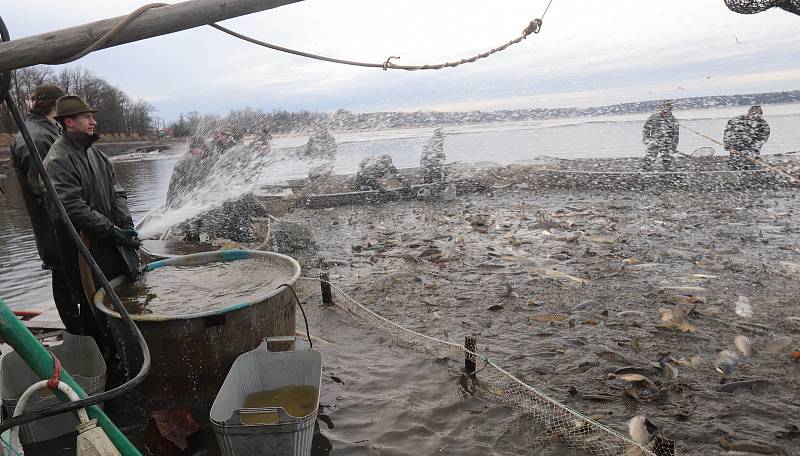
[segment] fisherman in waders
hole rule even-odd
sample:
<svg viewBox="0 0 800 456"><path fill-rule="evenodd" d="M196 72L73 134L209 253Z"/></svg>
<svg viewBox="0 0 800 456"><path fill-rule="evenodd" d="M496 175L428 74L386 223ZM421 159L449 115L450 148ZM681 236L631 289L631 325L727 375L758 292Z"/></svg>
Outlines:
<svg viewBox="0 0 800 456"><path fill-rule="evenodd" d="M205 179L207 173L210 169L209 163L210 159L209 147L201 137L197 136L191 139L188 153L183 156L176 164L173 169L168 188L166 202L168 207L173 209L181 206L182 204L196 187L200 183Z"/></svg>
<svg viewBox="0 0 800 456"><path fill-rule="evenodd" d="M213 141L209 144L199 135L192 138L190 144L189 153L183 156L173 169L168 188L166 202L168 208L177 209L190 200L195 190L207 184L207 180L214 172L226 151L235 144L235 136L233 128L228 125L223 125L216 133ZM210 212L182 223L181 228L187 241L200 242L200 230L205 225L204 220L212 216Z"/></svg>
<svg viewBox="0 0 800 456"><path fill-rule="evenodd" d="M401 182L405 182L397 169L393 164L392 159L389 155L384 154L377 157L369 157L364 159L359 165L359 170L356 175L354 185L355 189L363 191L368 190L373 190L386 191L383 185L380 180L387 177L394 177Z"/></svg>
<svg viewBox="0 0 800 456"><path fill-rule="evenodd" d="M299 152L300 158L309 162L308 178L313 180L320 177L332 175L336 159L337 147L335 139L323 124L316 126L306 145Z"/></svg>
<svg viewBox="0 0 800 456"><path fill-rule="evenodd" d="M679 131L677 119L672 115L672 105L671 101L666 101L662 103L659 112L650 116L645 123L643 130L643 142L646 147L646 153L644 165L644 171L652 171L653 162L660 154L665 172L673 170L673 154L676 153L679 140Z"/></svg>
<svg viewBox="0 0 800 456"><path fill-rule="evenodd" d="M63 129L63 136L52 145L44 162L45 168L65 209L71 223L79 233L105 276L109 279L122 275L138 275L138 258L135 252L141 244L131 218L124 189L119 185L112 165L106 156L93 145L100 138L95 132L96 122L93 115L96 111L77 96L67 95L57 99L55 117ZM96 285L91 272L79 257L78 249L66 232L66 227L55 217L55 210L51 207L51 218L54 222L62 259L70 286L80 303L80 318L83 334L91 335L107 353L114 349L103 340L105 329L91 304Z"/></svg>
<svg viewBox="0 0 800 456"><path fill-rule="evenodd" d="M729 152L729 167L734 170L756 169L757 167L752 160L760 155L760 151L770 136L770 129L768 124L762 116L761 106L755 105L748 109L747 114L738 116L728 121L724 133L723 143L725 150Z"/></svg>
<svg viewBox="0 0 800 456"><path fill-rule="evenodd" d="M11 145L11 153L13 164L33 230L38 252L41 260L43 269L51 271L51 279L53 299L62 322L69 333L79 334L81 330L80 318L76 303L72 296L60 255L55 235L55 229L48 214L45 193L30 151L19 132ZM26 121L26 126L42 160L45 158L51 146L62 135L59 126L54 119L56 100L65 94L60 87L53 85L40 85L33 92L31 98L33 103Z"/></svg>
<svg viewBox="0 0 800 456"><path fill-rule="evenodd" d="M446 171L443 166L446 160L446 156L444 152L445 131L440 127L435 129L433 135L423 147L423 149L420 160L420 166L423 171L423 180L425 184L439 183L444 182L446 175Z"/></svg>

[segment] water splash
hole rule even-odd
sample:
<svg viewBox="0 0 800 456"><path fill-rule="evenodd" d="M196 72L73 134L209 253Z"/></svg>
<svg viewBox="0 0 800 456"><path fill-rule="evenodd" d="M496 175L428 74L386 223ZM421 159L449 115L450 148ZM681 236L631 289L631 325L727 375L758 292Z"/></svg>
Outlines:
<svg viewBox="0 0 800 456"><path fill-rule="evenodd" d="M283 158L281 154L271 154L264 144L253 141L233 145L209 164L210 170L200 182L178 195L169 205L165 203L150 213L143 219L138 228L141 238L148 238L161 234L170 228L221 206L227 201L235 200L257 188L259 179L263 169L268 167L272 163Z"/></svg>

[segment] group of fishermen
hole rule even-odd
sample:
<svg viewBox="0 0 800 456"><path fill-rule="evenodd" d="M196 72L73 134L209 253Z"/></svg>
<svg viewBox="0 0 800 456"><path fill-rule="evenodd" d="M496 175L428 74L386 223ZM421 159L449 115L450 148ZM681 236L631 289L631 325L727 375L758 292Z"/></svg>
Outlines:
<svg viewBox="0 0 800 456"><path fill-rule="evenodd" d="M336 141L324 125L318 125L314 129L307 143L299 149L298 156L301 161L306 161L308 168L308 179L312 181L333 175L337 149ZM358 191L368 191L372 190L385 191L383 179L394 179L403 184L407 183L394 164L390 155L383 154L364 158L359 164L358 170L352 182L352 189ZM446 177L444 143L446 135L442 128L435 128L433 135L423 147L419 165L423 171L423 180L426 185L444 181Z"/></svg>
<svg viewBox="0 0 800 456"><path fill-rule="evenodd" d="M354 181L354 190L373 190L384 191L385 189L381 181L386 178L393 178L401 183L406 184L405 180L393 163L390 155L385 154L366 158L360 162ZM443 183L446 178L444 143L446 135L443 129L439 127L434 130L433 135L423 147L419 163L423 174L423 184L429 184Z"/></svg>
<svg viewBox="0 0 800 456"><path fill-rule="evenodd" d="M768 124L762 116L763 112L761 106L753 105L748 110L746 114L734 117L727 122L724 132L723 147L729 154L729 167L733 170L745 170L757 168L754 159L759 156L761 149L770 136L770 129ZM659 112L651 115L644 124L643 133L643 142L646 148L646 154L644 164L644 171L652 170L654 162L660 155L664 171L672 171L674 167L674 159L679 141L679 124L672 112L672 101L664 101L661 106Z"/></svg>
<svg viewBox="0 0 800 456"><path fill-rule="evenodd" d="M54 302L66 330L72 333L92 335L104 350L114 350L103 337L104 331L89 307L96 285L96 278L80 256L77 245L69 235L66 223L72 223L107 279L126 274L136 275L139 266L136 251L141 245L130 214L125 191L119 184L112 165L104 154L94 146L99 137L95 131L94 109L77 96L66 94L60 87L53 85L39 85L32 94L32 106L25 124L69 220L62 220L53 202L47 200L43 181L34 165L32 153L21 134L17 134L11 146L12 161L32 224L38 251L45 269L50 270Z"/></svg>
<svg viewBox="0 0 800 456"><path fill-rule="evenodd" d="M254 157L229 156L233 147L240 140L231 125L222 125L209 142L201 135L194 136L190 141L189 153L185 154L175 165L168 187L166 201L166 210L178 210L185 204L197 203L194 199L202 200L209 196L198 194L198 190L206 190L206 194L220 189L212 182L220 176L229 179L245 180L249 178L249 163ZM257 241L256 231L250 218L254 212L261 212L252 194L248 193L238 198L223 203L221 207L215 208L181 223L179 227L186 241L202 242L201 232L217 237L224 237L236 242L248 243ZM264 156L271 151L271 137L267 131L260 133L256 146L259 156Z"/></svg>

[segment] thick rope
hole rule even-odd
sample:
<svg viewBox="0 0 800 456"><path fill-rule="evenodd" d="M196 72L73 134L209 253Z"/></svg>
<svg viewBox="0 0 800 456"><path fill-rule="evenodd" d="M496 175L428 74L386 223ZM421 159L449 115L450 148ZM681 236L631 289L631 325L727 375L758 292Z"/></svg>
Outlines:
<svg viewBox="0 0 800 456"><path fill-rule="evenodd" d="M66 59L53 63L56 64L65 64L79 59L87 55L92 52L101 48L111 40L117 33L142 14L149 9L156 8L169 5L166 3L149 3L138 8L125 17L101 37L88 47L76 54Z"/></svg>
<svg viewBox="0 0 800 456"><path fill-rule="evenodd" d="M307 58L346 65L374 68L379 68L383 70L393 69L410 71L427 70L435 70L456 67L466 63L471 63L490 56L522 41L532 34L538 34L541 29L543 19L554 0L550 0L547 5L541 17L533 20L526 26L518 37L508 42L487 51L468 58L438 64L418 65L400 65L392 63L391 59L399 59L399 56L390 56L384 62L378 63L361 62L324 56L297 50L265 42L239 33L215 23L207 24L214 28L242 40L267 48ZM169 5L165 3L150 3L138 8L125 17L99 39L80 52L66 59L52 63L55 64L64 64L77 60L106 45L115 35L147 10Z"/></svg>

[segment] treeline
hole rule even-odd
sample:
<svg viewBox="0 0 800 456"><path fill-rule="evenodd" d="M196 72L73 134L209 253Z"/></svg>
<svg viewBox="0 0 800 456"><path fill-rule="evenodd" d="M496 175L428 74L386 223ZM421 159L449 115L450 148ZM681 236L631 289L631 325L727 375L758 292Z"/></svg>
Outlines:
<svg viewBox="0 0 800 456"><path fill-rule="evenodd" d="M241 134L256 133L265 130L275 133L305 133L311 131L315 125L322 124L333 130L402 128L514 121L523 121L559 118L654 112L660 106L661 100L651 100L585 108L535 108L510 110L454 112L433 112L427 111L405 112L381 112L355 113L341 109L333 113L301 111L293 112L278 110L268 113L250 108L231 111L227 116L205 115L195 112L181 115L178 120L171 124L174 136L190 136L196 131L207 135L224 123L230 124ZM800 90L791 91L721 96L694 97L672 100L676 109L697 109L767 104L800 103Z"/></svg>
<svg viewBox="0 0 800 456"><path fill-rule="evenodd" d="M145 136L152 128L154 123L151 113L155 110L152 105L141 99L134 100L123 91L90 71L82 68L65 68L58 72L47 66L36 66L17 70L13 73L10 90L25 117L31 104L30 95L39 84L48 83L59 85L65 92L79 96L98 111L94 116L98 123L97 130L100 134L116 133L132 136ZM10 112L4 107L0 112L0 133L15 133L17 129Z"/></svg>

